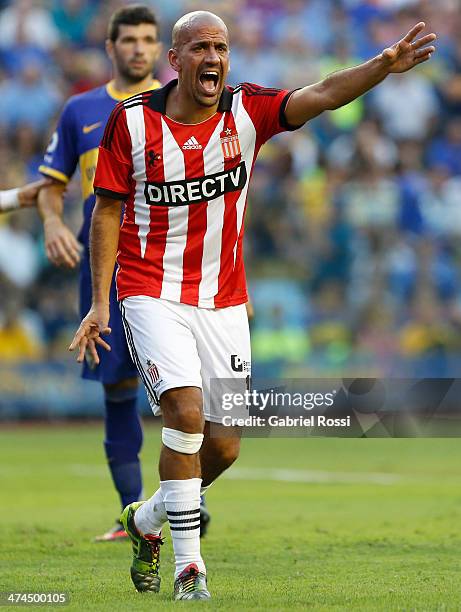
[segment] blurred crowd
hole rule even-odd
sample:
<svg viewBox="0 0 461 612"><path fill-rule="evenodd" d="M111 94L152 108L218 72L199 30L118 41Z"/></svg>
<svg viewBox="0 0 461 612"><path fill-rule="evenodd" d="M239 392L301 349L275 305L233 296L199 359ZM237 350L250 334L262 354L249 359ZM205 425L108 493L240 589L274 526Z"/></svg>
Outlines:
<svg viewBox="0 0 461 612"><path fill-rule="evenodd" d="M420 19L438 34L437 52L430 62L405 75L390 77L367 96L337 111L327 113L294 133L277 137L264 147L254 172L247 223L246 259L256 314L253 336L255 362L262 364L303 364L323 374L350 367L385 369L407 360L461 353L461 247L461 13L459 0L218 0L213 2L190 0L148 0L159 17L164 50L168 49L172 23L184 12L206 7L224 17L231 35L231 85L243 81L292 89L319 80L329 73L362 62L401 38ZM63 102L70 96L110 80L110 66L103 47L109 15L123 3L117 0L17 0L0 4L0 188L14 187L34 178ZM60 357L77 321L76 274L51 268L44 255L41 224L35 211L16 213L0 219L0 361ZM82 216L78 182L69 186L65 213L68 224L77 231ZM155 75L164 83L173 77L164 54Z"/></svg>

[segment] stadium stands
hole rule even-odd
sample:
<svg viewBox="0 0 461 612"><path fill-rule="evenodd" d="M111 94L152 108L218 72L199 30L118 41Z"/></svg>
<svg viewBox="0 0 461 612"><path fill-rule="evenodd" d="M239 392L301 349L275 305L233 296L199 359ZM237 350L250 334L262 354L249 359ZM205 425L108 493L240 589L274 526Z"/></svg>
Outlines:
<svg viewBox="0 0 461 612"><path fill-rule="evenodd" d="M208 3L231 24L232 82L245 80L269 86L295 87L320 78L328 72L365 60L399 37L415 22L424 19L439 36L438 51L432 62L409 75L391 78L362 100L311 122L299 133L281 136L267 145L256 166L250 199L246 251L250 283L255 304L254 351L256 369L270 368L270 373L290 373L295 363L297 374L393 373L396 368L407 375L453 376L461 353L461 289L459 237L461 233L461 15L455 0L382 0L373 2L364 0L241 0ZM110 76L104 50L105 25L111 12L121 3L84 0L37 2L22 0L0 3L0 188L8 188L38 177L37 169L61 106L68 96L105 82ZM49 267L43 252L41 226L34 212L22 212L0 218L0 339L11 339L11 350L0 350L0 380L15 363L33 362L40 367L69 360L66 347L77 322L75 275ZM152 3L162 23L161 34L167 49L171 24L185 11L208 6L206 2L157 0ZM68 224L77 231L82 213L77 184L69 186L66 214ZM165 83L172 75L164 56L157 77ZM15 231L18 256L6 251Z"/></svg>

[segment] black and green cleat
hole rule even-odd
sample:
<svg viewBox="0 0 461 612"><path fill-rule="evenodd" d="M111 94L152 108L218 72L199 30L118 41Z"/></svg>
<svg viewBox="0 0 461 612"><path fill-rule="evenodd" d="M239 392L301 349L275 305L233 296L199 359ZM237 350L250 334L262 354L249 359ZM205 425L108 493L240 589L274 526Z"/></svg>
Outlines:
<svg viewBox="0 0 461 612"><path fill-rule="evenodd" d="M138 532L134 520L134 515L136 511L144 502L135 502L128 505L124 510L120 518L120 520L132 542L133 554L133 561L131 567L131 575L132 581L138 592L159 592L161 579L159 575L160 561L160 547L163 543L163 538L159 535L153 535L147 534L143 536Z"/></svg>
<svg viewBox="0 0 461 612"><path fill-rule="evenodd" d="M207 582L205 573L200 572L196 564L192 563L183 570L176 579L174 583L174 592L173 594L174 600L201 600L210 599L211 596L207 588Z"/></svg>

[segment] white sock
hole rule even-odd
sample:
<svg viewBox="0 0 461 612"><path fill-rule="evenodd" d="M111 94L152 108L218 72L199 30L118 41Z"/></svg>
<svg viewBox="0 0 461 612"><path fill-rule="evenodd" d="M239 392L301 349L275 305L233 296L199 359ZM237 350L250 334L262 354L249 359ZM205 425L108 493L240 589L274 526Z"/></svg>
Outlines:
<svg viewBox="0 0 461 612"><path fill-rule="evenodd" d="M185 480L173 480L161 481L160 485L163 496L163 500L168 517L175 556L175 579L190 563L195 563L200 572L206 572L205 565L200 553L200 494L201 478L194 478Z"/></svg>
<svg viewBox="0 0 461 612"><path fill-rule="evenodd" d="M155 535L159 535L163 525L168 519L166 512L161 488L159 488L152 497L136 510L134 520L136 526L141 535L151 534Z"/></svg>

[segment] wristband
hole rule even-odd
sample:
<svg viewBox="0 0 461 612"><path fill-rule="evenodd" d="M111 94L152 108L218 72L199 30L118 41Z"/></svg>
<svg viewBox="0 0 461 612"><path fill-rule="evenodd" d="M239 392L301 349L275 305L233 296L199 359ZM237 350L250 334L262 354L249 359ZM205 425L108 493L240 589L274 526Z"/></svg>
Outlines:
<svg viewBox="0 0 461 612"><path fill-rule="evenodd" d="M14 188L16 189L4 190L0 190L0 211L2 212L11 211L20 208L19 195L20 188Z"/></svg>

